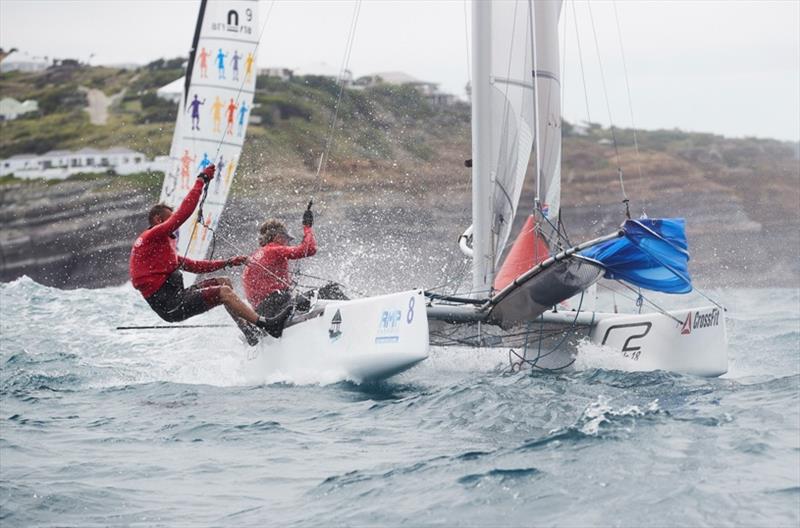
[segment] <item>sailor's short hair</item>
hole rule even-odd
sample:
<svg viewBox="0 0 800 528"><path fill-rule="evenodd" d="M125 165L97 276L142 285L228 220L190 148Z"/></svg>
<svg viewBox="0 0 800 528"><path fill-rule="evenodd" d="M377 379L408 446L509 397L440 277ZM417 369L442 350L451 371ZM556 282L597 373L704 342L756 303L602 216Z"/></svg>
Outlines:
<svg viewBox="0 0 800 528"><path fill-rule="evenodd" d="M148 219L150 226L156 225L155 224L156 217L161 216L167 211L171 213L174 210L169 206L163 203L158 203L151 208L148 214Z"/></svg>
<svg viewBox="0 0 800 528"><path fill-rule="evenodd" d="M260 226L259 233L259 244L263 246L273 241L276 236L281 235L288 235L285 225L283 222L277 219L269 219Z"/></svg>

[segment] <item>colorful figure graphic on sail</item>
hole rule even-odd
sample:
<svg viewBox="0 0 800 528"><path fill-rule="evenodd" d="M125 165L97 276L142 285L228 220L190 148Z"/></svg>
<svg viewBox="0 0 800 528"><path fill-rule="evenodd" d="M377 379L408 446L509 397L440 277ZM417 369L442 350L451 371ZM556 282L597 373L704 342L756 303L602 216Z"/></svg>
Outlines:
<svg viewBox="0 0 800 528"><path fill-rule="evenodd" d="M217 95L211 107L212 112L213 126L213 132L221 132L222 110L225 105Z"/></svg>
<svg viewBox="0 0 800 528"><path fill-rule="evenodd" d="M190 171L190 165L196 161L196 156L194 157L190 156L188 149L185 149L183 155L180 159L181 164L180 167L181 189L189 189L190 187L191 172Z"/></svg>
<svg viewBox="0 0 800 528"><path fill-rule="evenodd" d="M248 53L245 62L245 81L249 83L252 79L252 73L254 58L252 53Z"/></svg>
<svg viewBox="0 0 800 528"><path fill-rule="evenodd" d="M229 135L233 135L233 129L234 117L236 112L237 106L234 101L232 97L228 106L227 107L227 122L226 133Z"/></svg>
<svg viewBox="0 0 800 528"><path fill-rule="evenodd" d="M215 194L219 194L222 186L222 179L223 170L226 164L223 155L220 155L219 159L216 165L217 172L216 172L214 180L215 182L215 191L214 189Z"/></svg>
<svg viewBox="0 0 800 528"><path fill-rule="evenodd" d="M223 80L225 79L225 65L224 61L227 56L220 48L216 57L217 58L218 74L218 79Z"/></svg>
<svg viewBox="0 0 800 528"><path fill-rule="evenodd" d="M197 94L195 94L193 100L189 104L187 111L191 109L192 126L192 130L200 130L199 125L200 114L199 110L199 106L205 104L205 99L201 102L199 99Z"/></svg>
<svg viewBox="0 0 800 528"><path fill-rule="evenodd" d="M232 73L233 80L239 80L239 62L242 58L242 56L238 54L238 50L235 50L233 55L231 59Z"/></svg>
<svg viewBox="0 0 800 528"><path fill-rule="evenodd" d="M198 167L199 171L201 171L211 164L211 162L208 157L208 154L204 152L203 154L203 158L200 163Z"/></svg>
<svg viewBox="0 0 800 528"><path fill-rule="evenodd" d="M242 136L244 131L246 115L250 108L247 107L245 102L242 102L239 109L238 126L238 130L237 135Z"/></svg>
<svg viewBox="0 0 800 528"><path fill-rule="evenodd" d="M229 186L233 173L236 161L236 158L232 159L227 165L227 168L225 176L225 182L226 187Z"/></svg>
<svg viewBox="0 0 800 528"><path fill-rule="evenodd" d="M198 56L199 60L200 74L201 78L207 78L207 69L208 65L207 60L211 55L203 46Z"/></svg>

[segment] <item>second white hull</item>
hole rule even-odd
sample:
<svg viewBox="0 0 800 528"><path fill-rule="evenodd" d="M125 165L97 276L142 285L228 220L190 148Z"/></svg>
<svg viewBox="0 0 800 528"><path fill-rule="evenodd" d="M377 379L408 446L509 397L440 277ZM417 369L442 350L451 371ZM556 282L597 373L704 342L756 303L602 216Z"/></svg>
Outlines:
<svg viewBox="0 0 800 528"><path fill-rule="evenodd" d="M303 382L309 379L324 383L346 380L359 382L381 380L408 369L428 357L428 323L425 311L425 301L421 291L414 290L387 295L347 301L320 301L320 306L313 307L306 320L287 326L280 340L268 336L258 345L249 351L243 373L250 383Z"/></svg>

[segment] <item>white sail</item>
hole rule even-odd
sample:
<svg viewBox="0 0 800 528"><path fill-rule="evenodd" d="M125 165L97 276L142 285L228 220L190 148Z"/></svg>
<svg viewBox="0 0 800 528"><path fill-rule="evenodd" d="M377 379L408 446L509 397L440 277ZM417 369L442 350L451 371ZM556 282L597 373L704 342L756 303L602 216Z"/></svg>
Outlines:
<svg viewBox="0 0 800 528"><path fill-rule="evenodd" d="M172 164L162 186L161 201L175 208L182 201L194 183L195 176L206 166L213 163L218 168L214 180L209 184L207 197L203 205L202 223L198 224L196 214L181 227L178 236L178 254L193 259L205 259L212 239L212 231L217 227L236 171L245 137L248 120L253 104L256 76L256 52L258 37L257 0L202 0L182 99L180 103L170 154Z"/></svg>
<svg viewBox="0 0 800 528"><path fill-rule="evenodd" d="M561 0L535 1L534 18L535 30L537 106L536 119L536 133L539 139L534 146L538 154L538 164L540 172L537 186L541 212L547 221L547 226L543 226L543 232L552 244L554 233L547 228L551 226L558 226L561 196L561 104L560 93L561 89L558 26L561 4ZM533 204L527 202L528 212Z"/></svg>
<svg viewBox="0 0 800 528"><path fill-rule="evenodd" d="M491 284L494 271L503 261L510 237L520 230L527 217L535 212L537 198L543 215L556 226L560 202L560 169L561 149L559 60L557 26L562 0L477 2L473 11L474 42L473 95L473 186L481 191L472 197L478 208L489 206L488 219L473 213L474 233L481 251L474 251L474 288L484 290ZM539 171L533 190L523 196L526 174L532 151ZM487 204L483 191L490 196Z"/></svg>

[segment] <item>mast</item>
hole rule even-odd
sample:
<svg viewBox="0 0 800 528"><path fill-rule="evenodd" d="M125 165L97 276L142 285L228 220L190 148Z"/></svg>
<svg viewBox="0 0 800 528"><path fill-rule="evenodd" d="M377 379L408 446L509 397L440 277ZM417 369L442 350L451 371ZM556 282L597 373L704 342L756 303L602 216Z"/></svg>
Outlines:
<svg viewBox="0 0 800 528"><path fill-rule="evenodd" d="M472 289L474 297L484 297L488 295L493 281L494 260L492 255L491 226L491 142L490 72L491 58L491 2L478 0L473 0L472 5L472 70L471 89L472 119L471 123L472 137L472 166L473 280Z"/></svg>
<svg viewBox="0 0 800 528"><path fill-rule="evenodd" d="M207 0L201 0L201 4L199 8L198 16L188 61L184 84L183 103L181 110L185 107L188 98L196 56L197 49L201 34L206 7Z"/></svg>

